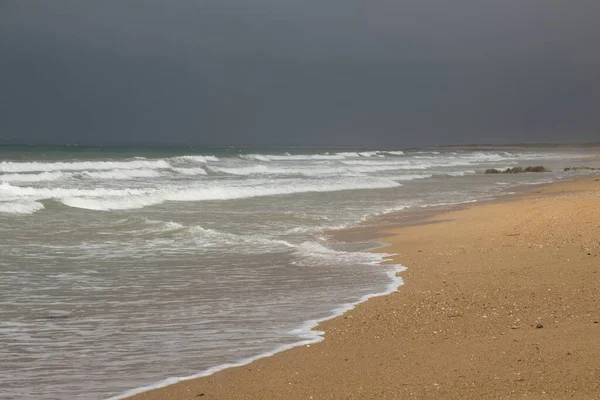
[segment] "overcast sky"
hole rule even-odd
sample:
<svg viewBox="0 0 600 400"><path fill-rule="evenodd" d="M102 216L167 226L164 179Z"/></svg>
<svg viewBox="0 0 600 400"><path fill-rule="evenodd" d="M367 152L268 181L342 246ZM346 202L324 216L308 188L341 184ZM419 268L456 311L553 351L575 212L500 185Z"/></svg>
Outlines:
<svg viewBox="0 0 600 400"><path fill-rule="evenodd" d="M274 145L343 145L408 147L441 144L600 140L600 1L596 0L455 0L451 1L353 0L0 0L0 140L27 143Z"/></svg>

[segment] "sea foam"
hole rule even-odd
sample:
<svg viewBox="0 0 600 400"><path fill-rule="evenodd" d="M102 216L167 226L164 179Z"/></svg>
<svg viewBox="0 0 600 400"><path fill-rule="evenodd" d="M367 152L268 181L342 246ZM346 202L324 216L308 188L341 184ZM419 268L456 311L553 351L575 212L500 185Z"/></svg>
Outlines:
<svg viewBox="0 0 600 400"><path fill-rule="evenodd" d="M73 175L58 171L56 172L27 173L14 173L4 174L0 175L0 181L7 182L39 182L54 181L67 178Z"/></svg>
<svg viewBox="0 0 600 400"><path fill-rule="evenodd" d="M371 179L349 179L323 180L312 182L302 182L281 180L274 183L264 180L260 180L242 185L220 184L216 182L200 186L168 186L157 188L145 188L141 189L133 188L120 189L106 188L83 189L75 188L46 188L14 186L5 182L0 185L0 199L9 198L28 198L33 200L50 199L56 199L68 206L94 210L119 210L140 208L169 201L184 201L227 200L254 197L295 194L293 193L327 192L347 190L385 188L398 187L399 183L389 179L375 178Z"/></svg>
<svg viewBox="0 0 600 400"><path fill-rule="evenodd" d="M44 209L44 205L42 203L35 201L29 201L26 200L22 201L0 202L0 213L17 214L31 214L37 211Z"/></svg>
<svg viewBox="0 0 600 400"><path fill-rule="evenodd" d="M406 267L399 265L388 265L388 270L386 273L390 281L383 291L364 295L354 302L343 304L333 309L330 314L321 318L309 320L302 323L298 328L292 330L287 333L294 336L299 340L293 343L278 346L271 350L254 356L241 359L235 362L218 365L205 370L193 375L178 377L170 377L153 384L133 389L112 397L106 400L120 400L141 393L175 384L179 382L205 377L226 369L236 367L247 365L262 358L268 357L295 347L306 346L321 342L325 339L325 332L316 330L320 323L342 315L356 307L358 305L372 298L391 294L396 291L404 283L399 273L405 271ZM382 253L368 253L374 255L372 261L373 265L379 264L383 262L393 255ZM304 247L308 250L312 248L322 253L328 253L328 251L312 244L308 244Z"/></svg>
<svg viewBox="0 0 600 400"><path fill-rule="evenodd" d="M5 161L0 163L0 172L7 173L33 172L68 171L98 170L131 169L140 169L144 168L153 169L166 169L172 166L165 160L160 159L158 160L106 161L84 161L62 162L13 162Z"/></svg>

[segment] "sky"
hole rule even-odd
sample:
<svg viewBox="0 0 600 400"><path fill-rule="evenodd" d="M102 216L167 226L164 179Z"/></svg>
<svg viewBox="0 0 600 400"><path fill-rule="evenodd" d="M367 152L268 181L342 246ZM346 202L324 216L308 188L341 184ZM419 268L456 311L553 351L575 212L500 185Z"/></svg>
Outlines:
<svg viewBox="0 0 600 400"><path fill-rule="evenodd" d="M32 144L119 144L321 146L410 147L448 144L600 141L600 0L525 0L402 0L124 0L0 0L0 142Z"/></svg>

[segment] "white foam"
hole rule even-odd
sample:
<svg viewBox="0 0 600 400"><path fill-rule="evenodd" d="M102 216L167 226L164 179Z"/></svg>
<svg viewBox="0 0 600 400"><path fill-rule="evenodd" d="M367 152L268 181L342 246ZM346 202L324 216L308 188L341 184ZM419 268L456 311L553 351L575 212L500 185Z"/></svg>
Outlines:
<svg viewBox="0 0 600 400"><path fill-rule="evenodd" d="M253 160L267 162L271 161L271 160L268 156L264 155L256 154L249 154L245 155L243 154L239 156L239 157L246 160Z"/></svg>
<svg viewBox="0 0 600 400"><path fill-rule="evenodd" d="M431 178L434 175L430 174L409 174L405 175L402 175L391 178L397 181L407 181L423 179Z"/></svg>
<svg viewBox="0 0 600 400"><path fill-rule="evenodd" d="M361 179L337 178L317 181L279 180L273 182L269 180L257 180L236 185L227 183L214 182L192 187L187 186L169 186L156 188L152 187L144 189L119 189L99 188L89 189L67 188L42 188L14 186L8 183L0 183L0 200L27 198L31 200L56 199L68 206L94 210L119 210L140 208L161 203L167 201L191 201L224 200L300 193L319 192L326 192L363 189L388 188L401 186L398 182L388 179L377 178Z"/></svg>
<svg viewBox="0 0 600 400"><path fill-rule="evenodd" d="M253 185L239 186L206 186L199 188L180 189L163 193L167 201L192 201L215 200L224 200L244 198L291 194L297 193L324 192L364 189L387 188L402 186L393 180L377 178L370 179L333 179L305 182L294 180L280 180L273 182L266 180L256 180Z"/></svg>
<svg viewBox="0 0 600 400"><path fill-rule="evenodd" d="M234 175L244 176L253 175L301 175L310 177L313 176L328 175L355 176L370 172L391 171L406 168L395 164L371 164L363 165L337 166L327 165L300 167L277 167L270 165L260 165L253 165L241 167L208 167L212 171Z"/></svg>
<svg viewBox="0 0 600 400"><path fill-rule="evenodd" d="M72 176L59 171L56 172L27 173L23 174L23 173L6 174L0 175L0 181L9 182L35 182L54 181L66 178Z"/></svg>
<svg viewBox="0 0 600 400"><path fill-rule="evenodd" d="M318 242L307 241L297 246L295 252L300 259L292 263L296 265L313 266L317 267L326 263L329 265L368 264L377 265L382 259L380 254L369 252L351 252L339 251L331 249Z"/></svg>
<svg viewBox="0 0 600 400"><path fill-rule="evenodd" d="M250 154L240 155L241 159L260 161L266 162L271 161L298 161L321 160L341 160L350 157L359 157L358 153L354 152L347 152L341 153L332 154L328 153L320 154L292 154L286 153L281 155L271 154Z"/></svg>
<svg viewBox="0 0 600 400"><path fill-rule="evenodd" d="M154 178L162 176L159 171L152 169L112 169L114 170L100 171L85 171L80 174L82 176L88 178L100 180L126 180L140 178Z"/></svg>
<svg viewBox="0 0 600 400"><path fill-rule="evenodd" d="M22 200L23 201L0 202L0 212L4 213L15 214L31 214L42 209L44 209L44 205L36 201L32 201Z"/></svg>
<svg viewBox="0 0 600 400"><path fill-rule="evenodd" d="M466 204L478 202L478 200L474 199L470 199L472 200L468 200L453 202L445 202L429 204L421 205L419 206L423 208L434 207L449 206Z"/></svg>
<svg viewBox="0 0 600 400"><path fill-rule="evenodd" d="M142 195L148 193L148 190L138 189L120 189L98 188L91 189L63 188L59 187L55 188L42 188L27 186L16 186L5 182L0 184L0 194L15 197L32 197L38 199L42 199L59 198L69 196L83 196L106 197L118 197Z"/></svg>
<svg viewBox="0 0 600 400"><path fill-rule="evenodd" d="M186 156L174 157L172 158L173 160L178 161L188 162L199 163L205 164L209 162L216 162L220 160L219 158L213 155L184 155Z"/></svg>
<svg viewBox="0 0 600 400"><path fill-rule="evenodd" d="M386 208L386 209L381 210L369 213L364 215L358 220L359 222L363 222L375 217L383 215L401 211L412 207L412 205L408 205L407 204L403 205L398 205Z"/></svg>
<svg viewBox="0 0 600 400"><path fill-rule="evenodd" d="M470 174L474 174L477 172L474 170L467 170L465 171L446 172L442 174L444 175L456 177L464 176Z"/></svg>
<svg viewBox="0 0 600 400"><path fill-rule="evenodd" d="M340 160L349 157L359 156L358 155L357 153L340 153L332 154L326 153L324 154L320 154L310 155L309 158L315 160Z"/></svg>
<svg viewBox="0 0 600 400"><path fill-rule="evenodd" d="M193 168L183 168L173 167L172 170L180 174L189 176L200 175L207 175L207 171L203 168L199 167Z"/></svg>
<svg viewBox="0 0 600 400"><path fill-rule="evenodd" d="M414 165L415 163L408 160L394 160L390 161L386 160L345 160L340 162L345 165L352 165L375 166L405 166Z"/></svg>
<svg viewBox="0 0 600 400"><path fill-rule="evenodd" d="M186 229L188 233L201 239L206 239L213 244L228 245L238 245L243 244L251 246L271 247L276 246L282 246L288 248L295 248L296 246L288 241L277 239L273 239L258 235L241 235L204 228L200 226L193 226Z"/></svg>
<svg viewBox="0 0 600 400"><path fill-rule="evenodd" d="M70 207L92 210L101 211L124 210L141 208L161 203L163 199L151 196L136 196L113 198L76 197L74 196L65 196L58 199L64 204Z"/></svg>
<svg viewBox="0 0 600 400"><path fill-rule="evenodd" d="M366 152L361 152L357 153L358 156L363 157L378 157L382 158L385 157L383 153L380 151L364 151Z"/></svg>
<svg viewBox="0 0 600 400"><path fill-rule="evenodd" d="M71 171L100 170L129 169L140 169L144 168L151 169L164 169L172 167L167 161L159 159L159 160L106 161L84 161L62 162L11 162L5 161L0 163L0 172L7 173L32 172Z"/></svg>
<svg viewBox="0 0 600 400"><path fill-rule="evenodd" d="M170 377L151 385L133 389L112 397L106 400L120 400L141 393L175 384L180 382L208 376L225 369L247 365L259 359L271 356L286 350L296 347L309 345L323 341L325 337L325 332L316 330L315 329L320 323L342 315L356 307L358 305L372 298L390 294L396 291L403 283L403 279L397 275L407 269L401 265L390 265L390 270L386 272L390 280L384 291L376 293L364 295L354 302L344 304L332 310L331 314L325 317L304 322L298 328L291 331L289 333L298 337L299 341L294 343L279 346L270 351L266 352L231 363L222 364L205 370L193 375L181 377ZM392 255L380 253L372 253L377 255L380 263Z"/></svg>
<svg viewBox="0 0 600 400"><path fill-rule="evenodd" d="M314 155L318 157L326 156L326 158L315 158L318 159L341 159L351 157L360 157L360 154L357 152L339 152L334 154L335 158L329 158L332 156L328 153L327 153L323 155Z"/></svg>
<svg viewBox="0 0 600 400"><path fill-rule="evenodd" d="M401 151L374 150L376 151L346 152L316 154L292 154L288 153L280 154L246 154L238 155L241 159L266 162L273 161L299 161L322 160L340 160L356 158L366 158L373 157L384 158L387 156L401 156L405 153Z"/></svg>
<svg viewBox="0 0 600 400"><path fill-rule="evenodd" d="M234 175L239 175L246 176L244 175L267 174L280 174L293 173L293 170L288 170L281 168L276 168L265 165L248 165L250 166L238 167L209 167L209 169L213 171Z"/></svg>
<svg viewBox="0 0 600 400"><path fill-rule="evenodd" d="M203 227L198 225L188 226L172 221L168 222L146 218L141 219L145 226L141 233L164 233L173 232L179 234L178 241L183 238L192 239L199 239L205 245L211 244L214 245L237 245L244 244L265 247L282 246L288 248L295 248L296 246L288 241L266 237L259 235L241 235L225 232ZM136 221L124 220L121 224L131 224L135 225Z"/></svg>

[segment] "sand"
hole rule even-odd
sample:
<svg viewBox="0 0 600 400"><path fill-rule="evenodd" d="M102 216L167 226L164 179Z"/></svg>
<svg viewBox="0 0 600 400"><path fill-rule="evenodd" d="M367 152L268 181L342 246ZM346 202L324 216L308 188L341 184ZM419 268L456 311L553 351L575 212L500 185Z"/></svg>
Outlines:
<svg viewBox="0 0 600 400"><path fill-rule="evenodd" d="M324 342L296 348L203 378L184 382L135 396L136 400L147 399L405 399L416 398L457 399L506 398L599 399L600 392L600 179L590 178L579 181L550 185L531 194L507 201L478 205L434 217L442 222L393 229L385 239L392 245L380 251L398 253L392 261L409 267L401 275L406 283L394 294L371 299L342 316L321 324L319 328L326 332Z"/></svg>

